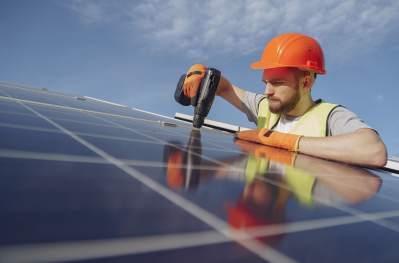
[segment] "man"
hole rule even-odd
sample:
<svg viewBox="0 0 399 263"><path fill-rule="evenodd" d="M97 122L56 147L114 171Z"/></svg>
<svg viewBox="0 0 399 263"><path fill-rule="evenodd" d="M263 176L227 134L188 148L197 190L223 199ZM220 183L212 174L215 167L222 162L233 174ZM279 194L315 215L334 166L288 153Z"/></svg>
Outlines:
<svg viewBox="0 0 399 263"><path fill-rule="evenodd" d="M254 69L263 70L262 80L266 86L265 94L254 94L231 84L226 78L222 76L218 87L217 94L225 99L246 114L249 120L257 124L258 129L237 133L238 138L323 158L355 164L380 167L385 165L387 160L386 148L376 131L371 128L361 120L353 113L342 106L312 99L311 90L318 74L325 74L323 51L317 41L306 35L295 33L286 33L273 38L265 47L261 59L250 66ZM200 64L195 64L188 71L184 85L184 94L191 97L197 93L200 82L204 76L207 67Z"/></svg>

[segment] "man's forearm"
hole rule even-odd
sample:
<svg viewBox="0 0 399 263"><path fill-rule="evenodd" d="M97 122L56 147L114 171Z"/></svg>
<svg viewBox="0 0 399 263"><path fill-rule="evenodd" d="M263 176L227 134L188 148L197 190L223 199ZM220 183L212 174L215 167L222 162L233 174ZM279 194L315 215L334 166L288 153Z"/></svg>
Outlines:
<svg viewBox="0 0 399 263"><path fill-rule="evenodd" d="M354 133L348 134L321 138L315 137L302 137L299 142L299 146L298 151L302 153L322 158L340 161L354 164L370 166L376 166L380 167L385 165L387 160L387 152L384 144L376 133L370 129L360 129Z"/></svg>
<svg viewBox="0 0 399 263"><path fill-rule="evenodd" d="M245 91L233 85L222 75L219 83L216 95L217 95L223 98L237 108L242 111L243 111L242 101L244 96Z"/></svg>

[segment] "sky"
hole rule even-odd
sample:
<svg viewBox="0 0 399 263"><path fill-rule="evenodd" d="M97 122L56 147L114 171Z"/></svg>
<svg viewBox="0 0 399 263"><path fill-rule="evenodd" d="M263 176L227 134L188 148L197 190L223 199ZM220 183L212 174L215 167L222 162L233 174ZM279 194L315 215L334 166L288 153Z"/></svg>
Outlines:
<svg viewBox="0 0 399 263"><path fill-rule="evenodd" d="M399 156L399 126L397 106L399 95L399 1L393 0L326 1L276 0L207 0L195 1L173 0L118 0L114 1L102 0L0 0L0 80L72 94L90 96L173 117L176 112L192 114L194 108L181 106L174 101L173 94L179 78L192 63L202 63L217 68L234 84L249 91L263 93L265 88L261 80L261 72L250 69L249 64L259 59L265 45L272 37L285 32L298 32L310 35L317 39L323 48L326 62L327 74L318 77L312 92L314 99L321 98L347 107L379 132L388 147L389 155ZM254 127L243 114L221 99L217 97L209 115L210 119L248 127Z"/></svg>

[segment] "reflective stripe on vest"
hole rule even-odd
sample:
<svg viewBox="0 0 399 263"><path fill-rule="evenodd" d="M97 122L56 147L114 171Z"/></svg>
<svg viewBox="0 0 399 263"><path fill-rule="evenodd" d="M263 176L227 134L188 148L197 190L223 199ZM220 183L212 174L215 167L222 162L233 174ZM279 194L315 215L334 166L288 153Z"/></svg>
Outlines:
<svg viewBox="0 0 399 263"><path fill-rule="evenodd" d="M309 110L305 114L301 116L299 120L289 132L290 133L300 135L318 137L323 137L328 136L328 118L333 109L334 109L340 105L325 102L321 100ZM275 114L270 112L267 99L263 99L259 104L257 123L257 128L266 128L270 129L274 128L277 124L280 118L280 114Z"/></svg>

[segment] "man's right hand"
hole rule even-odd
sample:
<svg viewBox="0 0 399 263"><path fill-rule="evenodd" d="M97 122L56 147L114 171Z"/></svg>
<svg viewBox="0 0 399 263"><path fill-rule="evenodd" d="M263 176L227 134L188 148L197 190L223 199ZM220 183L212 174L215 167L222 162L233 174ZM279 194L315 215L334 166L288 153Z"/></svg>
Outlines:
<svg viewBox="0 0 399 263"><path fill-rule="evenodd" d="M205 75L206 70L208 69L206 65L200 64L195 64L191 66L187 72L185 80L183 86L183 91L184 95L191 98L196 96L198 92L200 85L201 82Z"/></svg>
<svg viewBox="0 0 399 263"><path fill-rule="evenodd" d="M185 97L191 98L195 97L199 90L202 79L205 77L205 73L208 68L206 65L200 64L194 64L188 69L183 85L183 93ZM242 102L244 99L245 91L231 84L222 74L220 78L219 84L217 88L216 95L222 97L241 111L246 112Z"/></svg>

